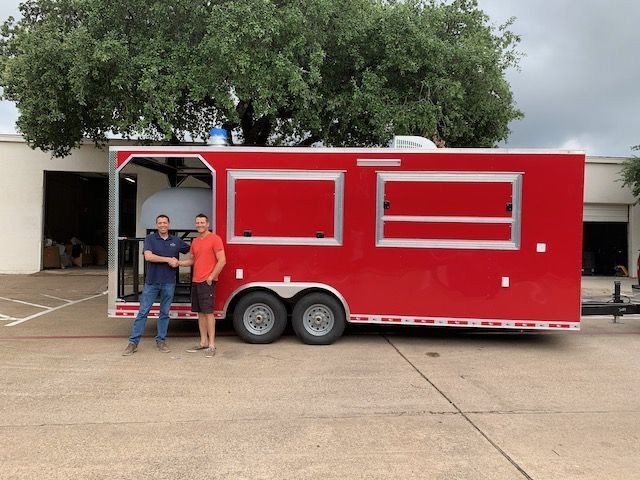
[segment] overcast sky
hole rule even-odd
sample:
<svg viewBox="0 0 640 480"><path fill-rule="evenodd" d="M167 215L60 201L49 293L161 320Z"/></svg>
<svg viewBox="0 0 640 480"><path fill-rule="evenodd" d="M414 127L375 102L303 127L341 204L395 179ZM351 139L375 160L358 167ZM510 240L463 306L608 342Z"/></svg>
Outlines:
<svg viewBox="0 0 640 480"><path fill-rule="evenodd" d="M640 0L532 0L523 1L507 0L478 0L480 7L491 17L491 23L498 25L513 15L517 19L511 30L523 37L519 48L526 56L520 61L520 71L509 71L508 76L518 106L525 116L522 120L513 122L510 126L512 133L505 146L511 148L541 148L582 149L590 155L613 156L628 156L632 154L631 146L640 143L640 65L638 50L640 46ZM0 133L14 133L17 110L8 102L0 102ZM17 16L17 0L2 0L0 4L0 17L3 21L10 15Z"/></svg>

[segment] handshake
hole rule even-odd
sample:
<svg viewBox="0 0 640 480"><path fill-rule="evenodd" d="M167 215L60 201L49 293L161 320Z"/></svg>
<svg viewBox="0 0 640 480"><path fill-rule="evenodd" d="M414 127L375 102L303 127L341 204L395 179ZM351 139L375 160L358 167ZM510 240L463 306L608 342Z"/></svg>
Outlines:
<svg viewBox="0 0 640 480"><path fill-rule="evenodd" d="M167 263L173 268L175 268L179 266L179 261L177 258L171 257Z"/></svg>

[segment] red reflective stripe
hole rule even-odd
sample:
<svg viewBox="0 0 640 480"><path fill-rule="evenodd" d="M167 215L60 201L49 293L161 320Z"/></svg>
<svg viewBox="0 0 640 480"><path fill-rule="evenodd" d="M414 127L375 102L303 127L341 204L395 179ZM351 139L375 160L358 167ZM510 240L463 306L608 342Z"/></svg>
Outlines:
<svg viewBox="0 0 640 480"><path fill-rule="evenodd" d="M373 315L366 316L360 315L349 316L352 323L391 324L420 325L468 326L473 327L506 328L518 328L537 329L541 330L548 329L575 329L580 324L562 323L535 322L527 321L501 320L465 319L449 319L443 318L439 319L429 318L401 317L397 317Z"/></svg>
<svg viewBox="0 0 640 480"><path fill-rule="evenodd" d="M127 304L116 304L116 310L138 310L141 304L137 303L129 303ZM190 311L191 307L190 305L173 305L169 308L172 310L186 310ZM155 305L151 309L159 309L159 306Z"/></svg>
<svg viewBox="0 0 640 480"><path fill-rule="evenodd" d="M399 318L382 317L381 320L382 322L393 323L401 323L401 319Z"/></svg>

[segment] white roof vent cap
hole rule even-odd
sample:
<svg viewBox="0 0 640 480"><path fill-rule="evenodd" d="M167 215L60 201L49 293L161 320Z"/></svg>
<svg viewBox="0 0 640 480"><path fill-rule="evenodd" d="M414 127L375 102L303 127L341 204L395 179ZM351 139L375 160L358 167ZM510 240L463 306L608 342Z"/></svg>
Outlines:
<svg viewBox="0 0 640 480"><path fill-rule="evenodd" d="M405 148L428 149L438 149L435 143L428 139L420 136L394 136L391 142L390 148Z"/></svg>

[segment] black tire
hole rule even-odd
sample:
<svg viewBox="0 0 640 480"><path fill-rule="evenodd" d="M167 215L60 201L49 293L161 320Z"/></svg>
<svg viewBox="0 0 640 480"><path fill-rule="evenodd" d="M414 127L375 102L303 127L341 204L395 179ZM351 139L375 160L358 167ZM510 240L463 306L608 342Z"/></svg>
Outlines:
<svg viewBox="0 0 640 480"><path fill-rule="evenodd" d="M324 293L311 293L301 298L296 304L293 310L292 317L292 326L297 336L306 344L321 345L327 345L333 343L343 334L346 322L343 307L334 297Z"/></svg>
<svg viewBox="0 0 640 480"><path fill-rule="evenodd" d="M281 336L287 325L287 312L283 302L274 295L266 292L259 291L250 293L240 299L234 310L233 317L233 324L236 334L248 343L259 344L263 344L270 343L276 340Z"/></svg>

